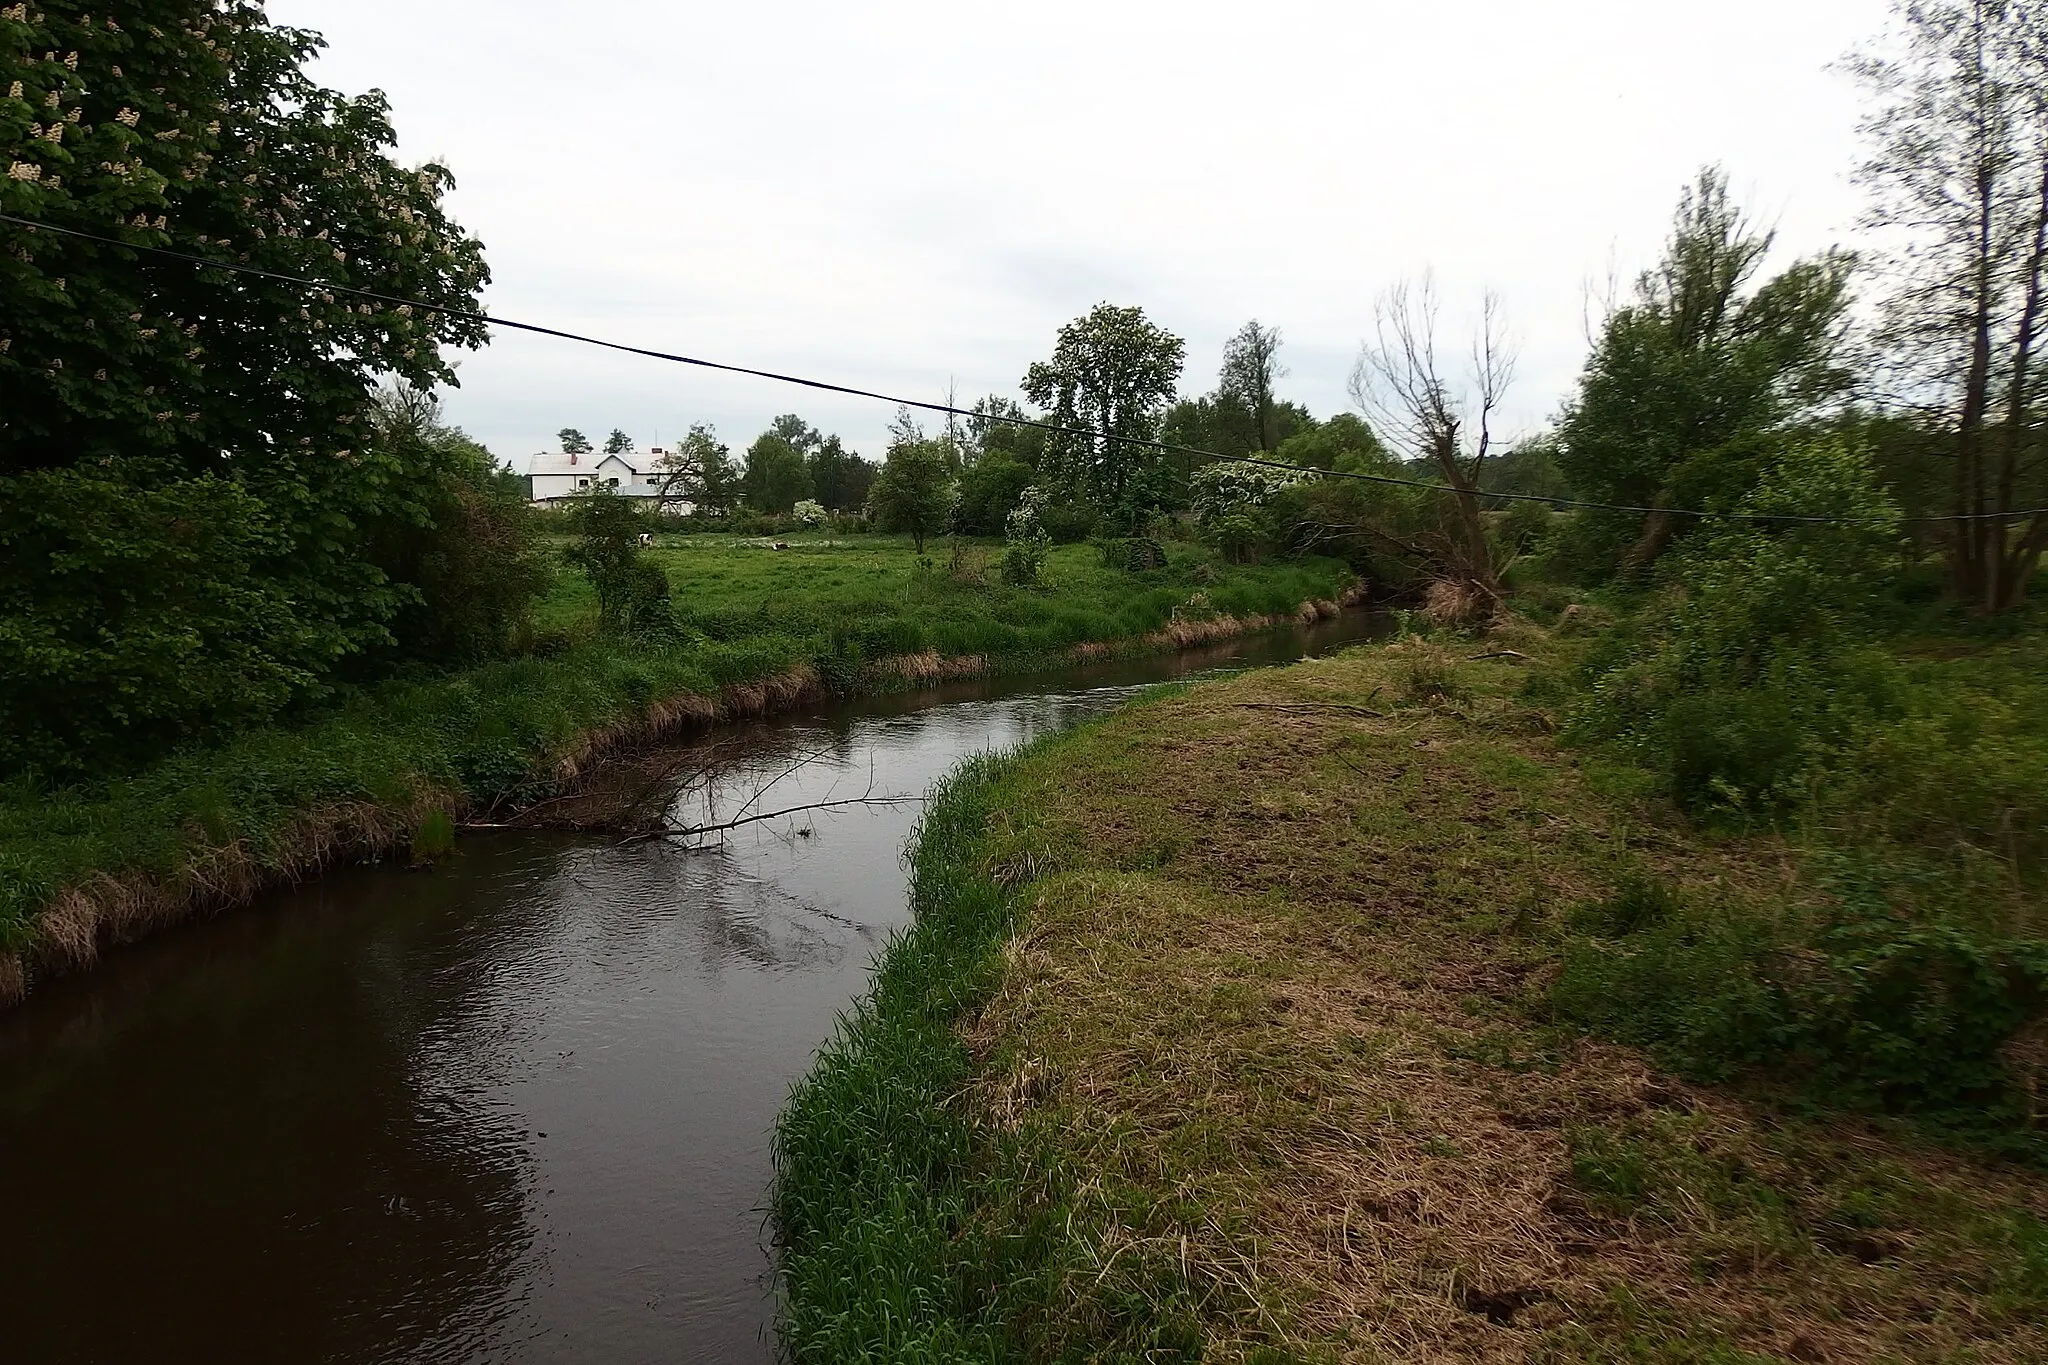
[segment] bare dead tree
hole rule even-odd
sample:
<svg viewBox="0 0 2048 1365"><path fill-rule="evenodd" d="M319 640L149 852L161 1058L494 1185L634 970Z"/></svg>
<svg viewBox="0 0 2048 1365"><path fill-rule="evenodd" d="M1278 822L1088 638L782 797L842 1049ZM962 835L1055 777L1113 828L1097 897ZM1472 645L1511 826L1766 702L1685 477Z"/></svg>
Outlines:
<svg viewBox="0 0 2048 1365"><path fill-rule="evenodd" d="M1519 350L1506 328L1502 299L1490 289L1483 295L1481 313L1462 374L1453 375L1438 349L1440 305L1432 276L1425 274L1419 283L1403 281L1389 288L1376 303L1374 339L1363 344L1348 385L1353 399L1389 444L1410 459L1428 460L1452 491L1452 526L1444 538L1443 569L1488 596L1498 595L1498 580L1482 517L1479 481L1495 446L1494 426L1516 370Z"/></svg>

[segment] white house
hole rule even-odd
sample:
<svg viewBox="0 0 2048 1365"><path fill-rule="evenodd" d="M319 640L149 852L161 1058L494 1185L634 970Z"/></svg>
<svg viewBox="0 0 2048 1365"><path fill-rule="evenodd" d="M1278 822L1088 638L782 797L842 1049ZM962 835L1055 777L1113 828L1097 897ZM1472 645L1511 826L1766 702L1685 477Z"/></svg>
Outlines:
<svg viewBox="0 0 2048 1365"><path fill-rule="evenodd" d="M667 452L657 447L645 453L629 452L622 454L546 452L534 454L529 461L530 497L535 505L555 505L597 486L607 486L620 496L653 499L661 495L661 464Z"/></svg>

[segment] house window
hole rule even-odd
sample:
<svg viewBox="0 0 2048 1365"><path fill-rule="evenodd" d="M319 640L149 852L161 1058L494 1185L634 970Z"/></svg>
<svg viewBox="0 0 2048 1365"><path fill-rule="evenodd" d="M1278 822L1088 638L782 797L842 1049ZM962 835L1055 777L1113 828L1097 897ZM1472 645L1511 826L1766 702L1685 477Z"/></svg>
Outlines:
<svg viewBox="0 0 2048 1365"><path fill-rule="evenodd" d="M608 486L615 488L619 486L620 480L616 477L612 477L607 480Z"/></svg>
<svg viewBox="0 0 2048 1365"><path fill-rule="evenodd" d="M590 478L579 478L577 481L577 488L588 488L590 485Z"/></svg>

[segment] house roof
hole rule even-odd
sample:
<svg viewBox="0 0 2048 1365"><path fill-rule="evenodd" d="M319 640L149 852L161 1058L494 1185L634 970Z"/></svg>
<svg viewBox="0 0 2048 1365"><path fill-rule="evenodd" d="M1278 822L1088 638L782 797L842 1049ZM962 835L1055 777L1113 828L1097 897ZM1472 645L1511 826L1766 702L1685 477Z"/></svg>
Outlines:
<svg viewBox="0 0 2048 1365"><path fill-rule="evenodd" d="M647 455L632 451L624 456L606 455L597 451L575 456L556 451L538 453L530 457L529 466L525 472L531 475L591 475L606 463L621 466L636 476L643 470L654 468L654 460Z"/></svg>

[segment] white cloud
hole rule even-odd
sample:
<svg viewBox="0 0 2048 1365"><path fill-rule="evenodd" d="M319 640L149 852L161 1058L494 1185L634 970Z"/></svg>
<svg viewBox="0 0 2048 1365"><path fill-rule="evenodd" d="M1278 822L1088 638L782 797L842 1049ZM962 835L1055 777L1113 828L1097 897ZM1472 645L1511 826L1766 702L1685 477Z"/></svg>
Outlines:
<svg viewBox="0 0 2048 1365"><path fill-rule="evenodd" d="M1488 284L1501 290L1526 349L1517 415L1533 426L1567 393L1582 356L1582 285L1616 265L1625 277L1653 259L1679 190L1704 162L1723 162L1747 203L1780 225L1786 256L1848 239L1855 216L1855 90L1827 65L1883 25L1883 0L1725 0L1709 7L1642 0L1354 0L1350 3L1049 0L1026 7L924 3L657 4L647 0L271 0L273 18L325 32L331 46L316 75L343 90L386 89L408 158L443 157L459 177L455 212L488 246L493 312L629 342L929 399L1014 389L1060 324L1103 299L1139 305L1190 341L1189 391L1209 388L1225 336L1252 315L1286 333L1287 393L1322 415L1345 406L1344 381L1379 288L1433 266L1455 320ZM505 457L524 457L564 424L667 441L701 419L741 446L777 412L795 410L876 454L890 413L880 407L507 333L465 363L450 414Z"/></svg>

